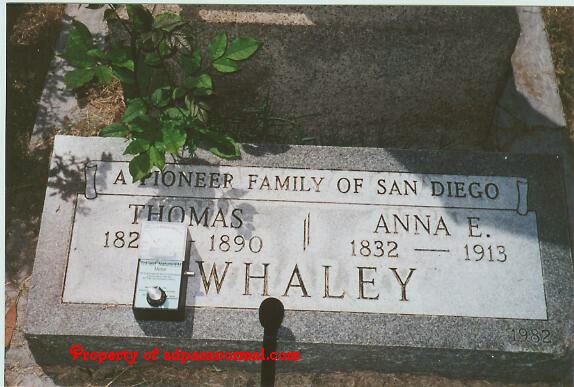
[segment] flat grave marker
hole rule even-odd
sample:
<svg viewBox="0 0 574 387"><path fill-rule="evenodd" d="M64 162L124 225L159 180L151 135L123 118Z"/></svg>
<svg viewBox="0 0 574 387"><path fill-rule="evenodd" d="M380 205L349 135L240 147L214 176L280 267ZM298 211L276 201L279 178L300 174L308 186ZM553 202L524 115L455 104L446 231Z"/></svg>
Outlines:
<svg viewBox="0 0 574 387"><path fill-rule="evenodd" d="M102 348L158 345L165 349L186 346L188 350L259 348L261 333L256 310L266 297L280 298L287 310L279 336L280 346L301 351L301 360L285 366L297 369L333 369L366 368L390 371L435 371L458 376L487 376L528 380L559 377L556 370L567 369L568 341L571 337L573 273L560 164L556 157L400 151L379 149L290 146L244 146L242 159L222 162L204 152L192 163L171 163L138 183L132 183L126 156L121 155L125 140L58 136L55 143L34 273L27 330L39 359L51 352L65 360L71 341ZM188 279L186 322L137 321L131 311L142 221L178 222L188 225L190 269L197 274Z"/></svg>

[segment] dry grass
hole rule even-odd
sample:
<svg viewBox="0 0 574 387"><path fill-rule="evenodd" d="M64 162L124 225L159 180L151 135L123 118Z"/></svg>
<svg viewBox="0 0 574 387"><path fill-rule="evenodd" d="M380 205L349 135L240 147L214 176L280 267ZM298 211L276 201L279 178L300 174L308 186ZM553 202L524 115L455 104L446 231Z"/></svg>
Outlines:
<svg viewBox="0 0 574 387"><path fill-rule="evenodd" d="M73 125L65 134L81 136L97 136L103 127L119 120L125 108L121 84L116 78L111 83L104 85L93 84L78 91L78 102L81 108L81 119Z"/></svg>
<svg viewBox="0 0 574 387"><path fill-rule="evenodd" d="M51 5L45 4L32 7L26 7L13 25L12 32L9 37L9 41L12 45L23 46L34 46L45 39L46 33L51 30L59 31L62 16L65 8L61 5ZM23 7L21 5L16 6Z"/></svg>
<svg viewBox="0 0 574 387"><path fill-rule="evenodd" d="M51 366L45 367L47 374L52 376L55 382L62 385L106 386L114 385L119 386L196 386L243 387L260 385L259 373L245 371L229 367L222 364L225 370L214 367L192 368L161 365L157 364L152 366L104 367L91 369L67 366ZM402 374L385 374L378 372L362 371L322 373L306 373L280 372L281 364L278 363L275 386L280 387L294 386L301 387L344 387L351 386L360 387L399 386L412 387L417 386L440 387L543 387L562 386L559 384L535 383L529 384L512 384L482 380L461 380L451 379L439 376L429 376Z"/></svg>
<svg viewBox="0 0 574 387"><path fill-rule="evenodd" d="M7 8L7 51L6 64L7 74L6 123L7 165L8 179L10 179L10 172L13 168L17 168L21 160L27 158L27 149L31 132L35 122L37 107L37 103L42 91L47 70L53 54L53 46L59 32L64 9L64 5L43 5L31 6L9 4Z"/></svg>
<svg viewBox="0 0 574 387"><path fill-rule="evenodd" d="M571 138L574 139L574 7L545 7L542 9L550 44L557 80L568 126L570 130Z"/></svg>

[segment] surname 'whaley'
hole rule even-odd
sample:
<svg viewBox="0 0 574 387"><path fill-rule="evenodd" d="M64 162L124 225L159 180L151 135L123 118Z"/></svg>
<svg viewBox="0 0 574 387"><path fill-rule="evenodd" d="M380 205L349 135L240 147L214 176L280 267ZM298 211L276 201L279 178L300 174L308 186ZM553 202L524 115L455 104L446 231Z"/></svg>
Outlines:
<svg viewBox="0 0 574 387"><path fill-rule="evenodd" d="M347 274L354 281L353 289L344 289L341 284L336 284L330 275L332 266L328 265L321 265L322 278L320 291L316 290L316 281L312 285L316 293L311 290L310 278L305 279L306 274L296 263L289 272L283 271L283 273L291 273L283 278L279 278L273 272L274 264L270 263L234 262L232 258L224 264L210 263L203 261L195 261L200 277L202 289L205 295L216 297L224 289L226 278L240 275L243 281L242 296L250 296L256 294L263 296L290 297L302 297L306 298L315 297L326 299L337 299L352 298L368 300L379 300L389 296L382 293L380 286L382 276L391 276L394 280L394 289L393 293L399 301L408 302L407 287L414 276L416 268L381 267L372 264L355 267L355 271ZM270 288L280 289L279 294L271 294ZM271 281L279 281L279 287L271 285Z"/></svg>

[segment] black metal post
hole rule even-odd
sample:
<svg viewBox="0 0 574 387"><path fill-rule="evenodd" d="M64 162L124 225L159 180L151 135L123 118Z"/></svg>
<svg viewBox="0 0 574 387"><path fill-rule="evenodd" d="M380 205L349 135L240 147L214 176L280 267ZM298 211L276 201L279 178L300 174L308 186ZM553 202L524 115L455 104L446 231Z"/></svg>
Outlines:
<svg viewBox="0 0 574 387"><path fill-rule="evenodd" d="M269 355L277 350L277 337L279 328L281 325L284 315L284 307L281 301L275 298L266 298L261 304L259 308L259 316L260 322L264 329L263 345L265 357L269 357ZM273 387L275 383L275 361L263 359L261 366L261 387Z"/></svg>

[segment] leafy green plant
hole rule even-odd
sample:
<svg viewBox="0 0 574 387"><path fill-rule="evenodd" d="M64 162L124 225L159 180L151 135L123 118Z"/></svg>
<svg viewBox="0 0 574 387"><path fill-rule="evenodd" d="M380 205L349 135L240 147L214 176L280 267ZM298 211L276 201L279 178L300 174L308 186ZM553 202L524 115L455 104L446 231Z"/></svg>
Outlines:
<svg viewBox="0 0 574 387"><path fill-rule="evenodd" d="M223 116L211 108L215 92L214 78L238 71L240 62L250 58L262 44L252 37L240 37L230 40L225 32L218 33L203 51L198 45L188 23L175 13L163 13L155 16L140 4L126 4L128 19L119 17L117 4L109 4L103 15L111 30L122 29L127 36L126 41L116 40L105 51L96 47L93 37L85 25L77 21L73 24L63 56L75 68L65 76L65 84L71 88L78 88L91 83L107 83L116 78L121 82L126 102L126 109L120 121L104 127L99 134L103 136L125 137L131 140L123 153L135 156L130 160L129 169L134 181L142 180L155 167L163 170L168 152L176 157L185 149L192 153L200 146L221 157L228 158L240 156L238 144L230 137L222 132ZM89 5L94 10L105 5Z"/></svg>

